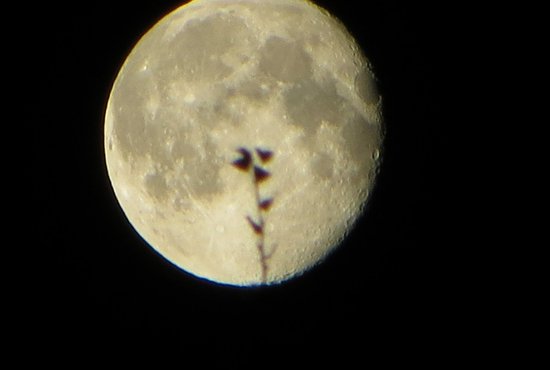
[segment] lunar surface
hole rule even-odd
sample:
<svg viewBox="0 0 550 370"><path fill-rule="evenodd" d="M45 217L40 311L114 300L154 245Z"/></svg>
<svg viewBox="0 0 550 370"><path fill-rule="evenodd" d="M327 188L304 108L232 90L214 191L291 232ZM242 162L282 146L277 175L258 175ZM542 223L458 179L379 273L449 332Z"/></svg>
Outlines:
<svg viewBox="0 0 550 370"><path fill-rule="evenodd" d="M301 274L322 260L342 242L364 210L375 180L383 137L382 130L381 103L370 64L352 37L339 21L311 2L299 0L195 0L171 12L143 36L128 56L116 79L107 105L104 136L107 169L116 196L127 218L144 240L162 256L180 268L196 276L220 283L242 286L277 283Z"/></svg>

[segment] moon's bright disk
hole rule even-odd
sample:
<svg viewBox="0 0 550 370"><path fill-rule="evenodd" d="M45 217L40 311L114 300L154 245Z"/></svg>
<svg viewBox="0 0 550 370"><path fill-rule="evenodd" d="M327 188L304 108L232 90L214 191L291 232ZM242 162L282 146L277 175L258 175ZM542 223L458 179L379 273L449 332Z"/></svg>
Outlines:
<svg viewBox="0 0 550 370"><path fill-rule="evenodd" d="M142 237L165 258L190 273L213 281L236 285L250 285L283 281L303 272L320 261L341 242L363 211L375 178L382 135L381 103L368 62L344 26L319 7L305 0L195 0L169 14L145 34L129 55L115 81L107 107L105 123L105 152L108 171L116 196L128 219Z"/></svg>

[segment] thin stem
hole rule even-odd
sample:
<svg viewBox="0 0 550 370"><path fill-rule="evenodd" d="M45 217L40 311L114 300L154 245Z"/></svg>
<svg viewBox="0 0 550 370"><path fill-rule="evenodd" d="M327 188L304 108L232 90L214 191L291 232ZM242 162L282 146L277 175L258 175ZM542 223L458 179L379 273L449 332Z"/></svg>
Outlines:
<svg viewBox="0 0 550 370"><path fill-rule="evenodd" d="M263 211L261 207L261 198L259 188L259 182L254 178L253 180L257 207L258 221L261 231L259 234L259 237L257 246L259 254L262 271L262 282L266 284L267 278L267 268L268 270L267 261L268 257L266 256L265 249L265 231L264 229L265 223L263 215Z"/></svg>
<svg viewBox="0 0 550 370"><path fill-rule="evenodd" d="M274 246L269 254L266 253L265 242L265 222L263 212L267 212L273 203L273 198L268 198L262 199L261 197L259 185L271 176L270 172L264 169L262 165L270 161L274 153L267 149L255 148L256 155L253 155L254 152L244 147L241 147L236 150L241 156L232 162L233 166L242 171L251 174L254 187L257 209L257 218L255 219L249 215L245 216L249 224L258 238L257 246L262 272L262 282L266 284L267 280L268 265L267 261L274 254L275 248Z"/></svg>

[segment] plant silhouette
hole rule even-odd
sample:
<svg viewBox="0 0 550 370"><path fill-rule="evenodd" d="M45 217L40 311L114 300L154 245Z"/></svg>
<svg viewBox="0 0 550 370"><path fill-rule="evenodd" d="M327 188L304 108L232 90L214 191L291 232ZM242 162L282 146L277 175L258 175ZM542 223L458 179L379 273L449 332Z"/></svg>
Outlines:
<svg viewBox="0 0 550 370"><path fill-rule="evenodd" d="M266 283L268 270L268 261L272 256L275 251L273 247L268 254L265 244L265 219L264 215L268 212L273 203L273 197L262 197L260 189L261 185L270 178L271 173L263 167L273 158L273 151L262 148L255 148L255 150L251 150L241 147L236 150L241 156L232 162L233 166L242 171L249 174L253 182L257 209L257 219L247 214L246 219L252 230L258 238L257 247L261 268L262 283Z"/></svg>

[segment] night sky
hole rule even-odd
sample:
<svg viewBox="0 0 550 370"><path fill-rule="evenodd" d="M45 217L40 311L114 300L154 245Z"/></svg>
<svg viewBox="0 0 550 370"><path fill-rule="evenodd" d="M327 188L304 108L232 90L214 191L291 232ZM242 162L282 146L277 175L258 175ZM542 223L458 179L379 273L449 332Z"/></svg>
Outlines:
<svg viewBox="0 0 550 370"><path fill-rule="evenodd" d="M127 54L145 31L181 3L177 1L97 1L32 8L39 27L33 41L40 56L38 106L28 106L28 115L37 123L33 133L35 153L31 168L33 209L39 221L27 236L37 267L28 268L29 289L24 290L34 325L29 334L48 339L52 346L96 345L102 348L166 341L203 343L275 340L292 342L339 341L356 334L364 343L383 341L395 337L418 340L419 336L442 337L458 329L462 321L462 299L469 270L458 265L462 257L461 232L469 227L465 219L458 223L457 173L451 144L459 125L453 109L464 77L455 71L464 47L458 27L459 10L450 5L430 6L414 2L364 1L358 10L356 1L316 1L340 19L359 42L374 67L384 101L386 137L382 168L368 210L345 243L322 264L299 278L274 287L246 289L216 285L182 272L154 252L132 229L117 202L108 179L103 154L103 117L110 88Z"/></svg>

